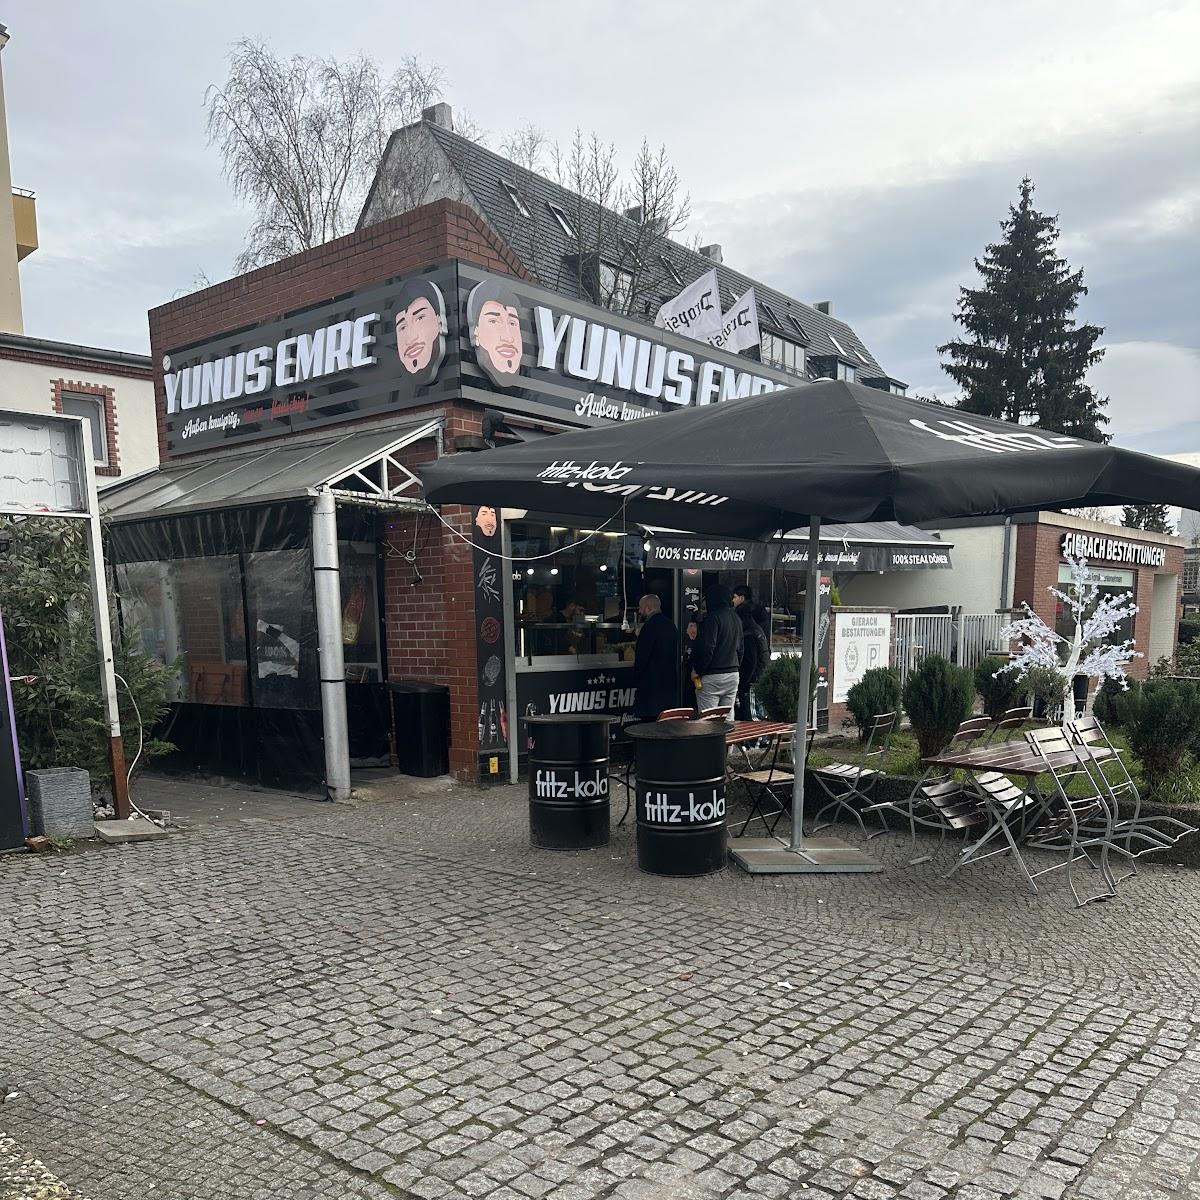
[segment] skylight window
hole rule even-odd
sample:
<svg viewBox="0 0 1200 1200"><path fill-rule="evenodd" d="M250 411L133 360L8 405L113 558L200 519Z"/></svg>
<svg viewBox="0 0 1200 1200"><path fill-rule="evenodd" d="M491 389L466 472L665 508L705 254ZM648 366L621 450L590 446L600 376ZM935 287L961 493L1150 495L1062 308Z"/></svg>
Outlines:
<svg viewBox="0 0 1200 1200"><path fill-rule="evenodd" d="M839 354L844 358L848 358L849 356L844 348L832 334L829 334L829 339Z"/></svg>
<svg viewBox="0 0 1200 1200"><path fill-rule="evenodd" d="M577 237L576 233L565 211L558 205L551 202L547 201L547 208L554 217L564 232L569 238L574 239Z"/></svg>
<svg viewBox="0 0 1200 1200"><path fill-rule="evenodd" d="M682 288L684 285L684 281L681 275L668 258L660 255L660 261L669 277L678 285Z"/></svg>
<svg viewBox="0 0 1200 1200"><path fill-rule="evenodd" d="M773 309L765 302L760 301L759 305L771 323L778 328L782 328L782 324Z"/></svg>
<svg viewBox="0 0 1200 1200"><path fill-rule="evenodd" d="M789 319L792 325L800 336L806 341L808 340L808 335L802 324L800 322L794 315L789 314Z"/></svg>
<svg viewBox="0 0 1200 1200"><path fill-rule="evenodd" d="M501 178L499 182L516 210L523 217L529 218L531 214L518 193L514 184L505 179Z"/></svg>

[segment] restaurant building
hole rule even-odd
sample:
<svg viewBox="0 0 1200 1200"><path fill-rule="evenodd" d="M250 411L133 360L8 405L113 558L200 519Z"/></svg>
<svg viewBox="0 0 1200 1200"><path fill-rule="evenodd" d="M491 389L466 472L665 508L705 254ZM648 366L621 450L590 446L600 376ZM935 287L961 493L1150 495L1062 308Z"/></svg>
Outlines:
<svg viewBox="0 0 1200 1200"><path fill-rule="evenodd" d="M634 612L640 595L654 590L681 622L705 581L752 579L777 614L777 648L786 648L802 607L803 563L795 546L718 548L612 519L598 529L580 529L555 515L554 487L604 487L586 464L564 463L540 512L424 506L416 468L430 459L610 421L644 420L683 406L726 403L830 374L898 390L844 321L758 285L764 349L736 355L647 323L648 312L714 262L658 237L659 274L643 274L638 293L593 292L605 262L581 274L564 240L556 273L541 243L536 272L477 195L495 174L494 204L514 166L452 134L441 106L426 121L394 136L356 233L164 305L149 313L157 408L158 470L107 489L104 502L122 615L142 632L147 651L185 663L169 724L179 764L293 788L330 783L328 747L347 732L352 763L384 764L395 750L387 681L423 680L449 689L449 770L463 779L508 778L523 747L521 715L561 711L628 711L633 699ZM839 532L828 553L841 570L948 568L948 543L919 531L867 527ZM458 149L436 164L443 183L401 213L387 211L397 138ZM535 179L545 225L561 226L583 201L526 171L518 198L530 215ZM720 265L721 288L739 296L752 282ZM606 212L617 256L628 216ZM470 188L442 186L456 162Z"/></svg>

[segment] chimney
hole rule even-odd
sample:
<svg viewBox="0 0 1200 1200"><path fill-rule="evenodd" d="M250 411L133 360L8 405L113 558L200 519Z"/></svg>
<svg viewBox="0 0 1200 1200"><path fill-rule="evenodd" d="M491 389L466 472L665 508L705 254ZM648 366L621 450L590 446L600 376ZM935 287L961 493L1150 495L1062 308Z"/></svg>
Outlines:
<svg viewBox="0 0 1200 1200"><path fill-rule="evenodd" d="M423 109L421 115L423 120L439 126L453 132L454 127L452 106L442 101Z"/></svg>
<svg viewBox="0 0 1200 1200"><path fill-rule="evenodd" d="M700 247L699 251L700 255L708 259L715 264L722 264L723 261L722 248L720 244L712 244Z"/></svg>
<svg viewBox="0 0 1200 1200"><path fill-rule="evenodd" d="M627 219L639 224L643 224L643 210L640 204L624 209L623 214Z"/></svg>
<svg viewBox="0 0 1200 1200"><path fill-rule="evenodd" d="M813 307L819 312L831 316L833 312L832 301L826 300L815 302Z"/></svg>

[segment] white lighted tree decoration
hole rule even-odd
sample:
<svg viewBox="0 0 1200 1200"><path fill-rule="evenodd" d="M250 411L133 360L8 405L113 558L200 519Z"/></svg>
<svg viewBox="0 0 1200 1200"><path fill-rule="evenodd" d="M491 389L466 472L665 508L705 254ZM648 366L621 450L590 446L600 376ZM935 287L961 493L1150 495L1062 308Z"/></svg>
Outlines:
<svg viewBox="0 0 1200 1200"><path fill-rule="evenodd" d="M1001 637L1024 642L1007 669L1023 670L1032 667L1047 667L1063 676L1068 686L1076 675L1082 674L1099 680L1112 679L1126 686L1126 666L1132 659L1144 656L1134 649L1132 639L1116 642L1107 641L1126 619L1131 619L1139 611L1131 592L1102 594L1085 558L1066 555L1071 570L1072 582L1067 592L1051 587L1050 593L1063 602L1075 623L1071 637L1060 635L1033 612L1027 602L1023 606L1026 616L1011 623L1001 632Z"/></svg>

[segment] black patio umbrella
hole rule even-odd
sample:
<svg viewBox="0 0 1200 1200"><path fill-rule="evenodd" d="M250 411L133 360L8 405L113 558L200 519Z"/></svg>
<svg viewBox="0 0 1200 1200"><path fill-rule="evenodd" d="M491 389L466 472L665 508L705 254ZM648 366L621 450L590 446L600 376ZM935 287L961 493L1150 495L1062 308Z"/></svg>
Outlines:
<svg viewBox="0 0 1200 1200"><path fill-rule="evenodd" d="M808 524L810 540L810 595L816 595L820 520L926 522L937 519L1087 505L1160 503L1200 508L1200 470L1148 455L1003 422L845 382L824 381L754 397L579 431L484 452L449 456L421 468L428 503L477 503L554 512L606 524L620 520L701 533L756 538ZM801 753L796 772L792 849L802 850L804 737L798 737ZM800 695L807 697L817 605L809 604ZM807 716L802 698L797 718L798 734L806 733Z"/></svg>

